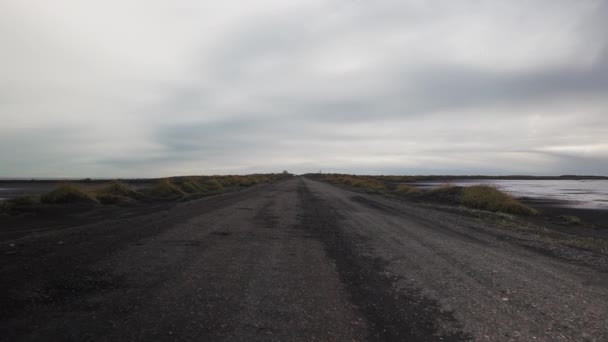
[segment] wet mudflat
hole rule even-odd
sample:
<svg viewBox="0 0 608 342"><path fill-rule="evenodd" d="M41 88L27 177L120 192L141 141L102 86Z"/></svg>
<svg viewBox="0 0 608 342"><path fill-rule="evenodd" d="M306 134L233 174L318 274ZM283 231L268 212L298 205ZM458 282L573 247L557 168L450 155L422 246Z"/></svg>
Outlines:
<svg viewBox="0 0 608 342"><path fill-rule="evenodd" d="M606 340L608 335L605 318L608 313L608 262L603 255L548 245L532 237L505 230L477 219L422 206L350 191L319 182L298 178L185 203L164 203L81 214L50 222L38 217L0 218L1 240L0 255L0 328L3 338L13 341L80 340L110 341L186 340L334 340L338 341L393 340L421 341L448 340Z"/></svg>

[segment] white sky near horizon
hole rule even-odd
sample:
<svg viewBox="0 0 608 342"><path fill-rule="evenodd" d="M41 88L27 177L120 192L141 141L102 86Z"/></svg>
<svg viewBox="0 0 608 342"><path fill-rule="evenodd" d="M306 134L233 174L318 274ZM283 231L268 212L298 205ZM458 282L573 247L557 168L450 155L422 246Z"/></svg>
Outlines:
<svg viewBox="0 0 608 342"><path fill-rule="evenodd" d="M583 174L608 175L608 0L455 1L391 0L224 1L60 0L1 0L0 11L0 177L151 177L172 175L293 171L299 173L319 171L379 174Z"/></svg>

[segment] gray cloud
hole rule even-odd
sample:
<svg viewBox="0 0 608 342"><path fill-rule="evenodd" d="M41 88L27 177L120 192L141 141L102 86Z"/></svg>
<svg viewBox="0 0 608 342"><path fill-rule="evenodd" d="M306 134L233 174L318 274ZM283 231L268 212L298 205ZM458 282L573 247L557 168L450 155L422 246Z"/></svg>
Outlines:
<svg viewBox="0 0 608 342"><path fill-rule="evenodd" d="M279 171L286 168L298 172L323 170L368 173L527 173L538 174L582 173L605 174L608 146L602 141L608 130L608 37L608 1L514 1L510 2L392 1L358 2L339 0L286 2L269 0L250 5L237 1L218 2L178 1L112 1L86 5L76 1L38 2L28 5L9 0L0 7L0 37L6 53L0 64L0 176L157 176L177 174Z"/></svg>

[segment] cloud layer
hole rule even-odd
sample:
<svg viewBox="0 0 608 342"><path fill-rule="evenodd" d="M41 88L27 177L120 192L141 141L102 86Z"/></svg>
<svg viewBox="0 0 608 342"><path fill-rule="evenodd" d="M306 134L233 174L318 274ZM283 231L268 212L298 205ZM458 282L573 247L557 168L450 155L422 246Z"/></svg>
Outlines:
<svg viewBox="0 0 608 342"><path fill-rule="evenodd" d="M537 0L508 2L395 0L363 1L330 0L284 1L172 1L110 0L96 3L76 0L28 1L7 0L0 3L0 41L3 45L0 66L0 176L148 177L166 175L290 171L421 174L514 174L608 174L608 54L608 1Z"/></svg>

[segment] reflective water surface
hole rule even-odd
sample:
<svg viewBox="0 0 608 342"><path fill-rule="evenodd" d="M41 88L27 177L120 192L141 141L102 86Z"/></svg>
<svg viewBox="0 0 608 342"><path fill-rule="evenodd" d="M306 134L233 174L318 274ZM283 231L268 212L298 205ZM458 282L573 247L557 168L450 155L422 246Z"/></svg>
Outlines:
<svg viewBox="0 0 608 342"><path fill-rule="evenodd" d="M456 180L448 182L449 185L468 186L482 184L492 185L518 198L545 199L551 201L563 202L562 205L579 208L602 209L608 209L608 180L490 180L486 179L478 180L470 179L472 180ZM419 187L428 189L439 186L446 183L445 181L440 181L436 182L421 182L413 184Z"/></svg>

